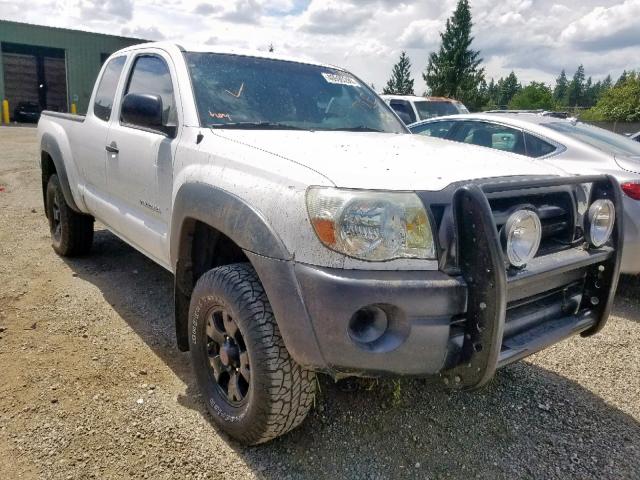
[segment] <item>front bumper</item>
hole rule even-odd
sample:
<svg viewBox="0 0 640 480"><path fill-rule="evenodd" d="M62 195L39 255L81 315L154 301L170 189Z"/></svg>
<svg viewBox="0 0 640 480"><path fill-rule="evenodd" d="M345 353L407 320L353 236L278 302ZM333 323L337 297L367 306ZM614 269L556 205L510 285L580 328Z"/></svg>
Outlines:
<svg viewBox="0 0 640 480"><path fill-rule="evenodd" d="M287 348L299 364L336 376L421 375L440 374L446 383L463 388L476 388L487 382L499 367L520 359L576 333L591 334L602 328L611 308L620 268L622 220L618 220L611 244L600 249L571 248L534 259L525 270L515 272L506 270L497 232L487 198L492 193L532 187L522 182L498 185L466 185L457 189L453 200L457 233L458 270L445 273L438 271L366 271L323 268L248 254L261 279L272 306ZM383 335L371 342L356 341L350 331L351 320L359 309L376 305L387 313L388 325ZM597 176L598 191L620 205L620 197L613 179ZM548 180L548 185L571 183L571 179Z"/></svg>

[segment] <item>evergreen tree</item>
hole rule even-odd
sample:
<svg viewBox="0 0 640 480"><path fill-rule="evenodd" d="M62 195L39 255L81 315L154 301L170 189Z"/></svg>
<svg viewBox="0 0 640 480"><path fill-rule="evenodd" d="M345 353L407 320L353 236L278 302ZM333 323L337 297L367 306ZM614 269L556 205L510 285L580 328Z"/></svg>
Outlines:
<svg viewBox="0 0 640 480"><path fill-rule="evenodd" d="M403 50L400 56L399 61L393 66L392 75L383 91L383 94L414 95L414 81L411 77L411 63L409 58Z"/></svg>
<svg viewBox="0 0 640 480"><path fill-rule="evenodd" d="M522 87L518 80L518 79L513 71L504 79L502 79L498 82L499 90L498 104L500 108L507 107L515 95L521 91Z"/></svg>
<svg viewBox="0 0 640 480"><path fill-rule="evenodd" d="M597 95L598 86L596 83L594 86L591 75L589 76L586 81L584 85L583 96L580 106L587 107L591 107L595 104L595 100Z"/></svg>
<svg viewBox="0 0 640 480"><path fill-rule="evenodd" d="M486 106L490 103L489 91L489 87L484 78L482 78L477 88L476 102L472 106L473 110L479 110Z"/></svg>
<svg viewBox="0 0 640 480"><path fill-rule="evenodd" d="M627 75L628 75L626 70L623 70L623 71L621 75L618 79L615 84L615 88L616 87L622 86L625 83L627 79Z"/></svg>
<svg viewBox="0 0 640 480"><path fill-rule="evenodd" d="M566 106L568 101L568 85L569 83L564 68L560 75L556 80L556 84L553 92L553 96L556 103L561 106Z"/></svg>
<svg viewBox="0 0 640 480"><path fill-rule="evenodd" d="M482 60L479 56L479 51L470 49L473 39L471 35L472 24L471 13L468 0L459 0L452 16L447 20L445 31L439 34L442 42L438 53L432 52L429 57L428 65L423 77L425 81L431 90L432 95L452 97L461 101L473 110L478 106L479 99L478 88L484 77L484 71L479 66Z"/></svg>
<svg viewBox="0 0 640 480"><path fill-rule="evenodd" d="M601 94L613 87L611 75L607 75L603 81L602 80L601 89Z"/></svg>
<svg viewBox="0 0 640 480"><path fill-rule="evenodd" d="M488 100L486 105L491 109L497 108L499 101L499 89L496 83L493 78L492 78L487 88L487 94Z"/></svg>
<svg viewBox="0 0 640 480"><path fill-rule="evenodd" d="M585 77L584 68L581 64L576 71L571 82L568 87L568 104L573 107L582 105L584 99L585 81Z"/></svg>

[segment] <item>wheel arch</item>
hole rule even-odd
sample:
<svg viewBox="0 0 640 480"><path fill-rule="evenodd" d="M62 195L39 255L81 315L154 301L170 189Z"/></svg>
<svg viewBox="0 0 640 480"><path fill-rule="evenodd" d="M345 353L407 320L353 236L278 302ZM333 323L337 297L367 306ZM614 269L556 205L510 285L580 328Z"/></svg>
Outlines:
<svg viewBox="0 0 640 480"><path fill-rule="evenodd" d="M74 200L64 162L62 154L58 144L54 137L49 133L43 133L40 148L41 153L40 164L42 176L42 181L43 199L46 204L46 190L48 181L51 175L56 174L59 178L64 198L68 206L74 211L78 213L83 213L78 207Z"/></svg>
<svg viewBox="0 0 640 480"><path fill-rule="evenodd" d="M177 193L174 201L170 237L170 260L174 268L175 278L174 287L176 334L179 350L188 351L188 312L191 293L199 277L209 269L232 263L243 262L253 263L245 252L281 260L290 260L292 256L276 233L261 213L239 197L225 190L202 183L186 183L181 186Z"/></svg>

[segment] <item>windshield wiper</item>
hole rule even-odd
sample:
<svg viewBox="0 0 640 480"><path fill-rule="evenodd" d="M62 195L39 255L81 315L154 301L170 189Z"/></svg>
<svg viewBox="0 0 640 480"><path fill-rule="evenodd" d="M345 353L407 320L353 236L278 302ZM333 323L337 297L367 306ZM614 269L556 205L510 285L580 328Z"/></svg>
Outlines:
<svg viewBox="0 0 640 480"><path fill-rule="evenodd" d="M232 123L209 124L209 128L222 129L253 129L276 130L303 130L302 128L287 124L280 123L274 122L230 122Z"/></svg>
<svg viewBox="0 0 640 480"><path fill-rule="evenodd" d="M382 130L374 128L361 125L362 126L346 127L342 127L326 129L328 131L340 131L361 132L373 132L384 133L384 130Z"/></svg>

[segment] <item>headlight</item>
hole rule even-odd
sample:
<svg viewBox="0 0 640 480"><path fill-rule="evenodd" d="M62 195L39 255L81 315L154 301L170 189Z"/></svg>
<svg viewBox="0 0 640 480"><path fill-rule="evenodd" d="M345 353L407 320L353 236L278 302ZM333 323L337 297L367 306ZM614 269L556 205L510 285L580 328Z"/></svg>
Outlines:
<svg viewBox="0 0 640 480"><path fill-rule="evenodd" d="M510 215L504 227L504 237L506 254L511 265L518 267L522 267L536 255L540 245L542 229L540 220L537 214L531 210L519 210Z"/></svg>
<svg viewBox="0 0 640 480"><path fill-rule="evenodd" d="M587 217L587 226L586 231L589 242L596 248L605 244L609 239L612 233L615 221L615 208L612 202L609 200L600 199L593 202L589 209Z"/></svg>
<svg viewBox="0 0 640 480"><path fill-rule="evenodd" d="M327 247L345 255L364 260L379 261L401 258L414 258L431 259L435 258L435 249L431 227L427 213L420 199L413 193L346 190L331 188L311 187L307 192L307 206L310 220L319 239Z"/></svg>

